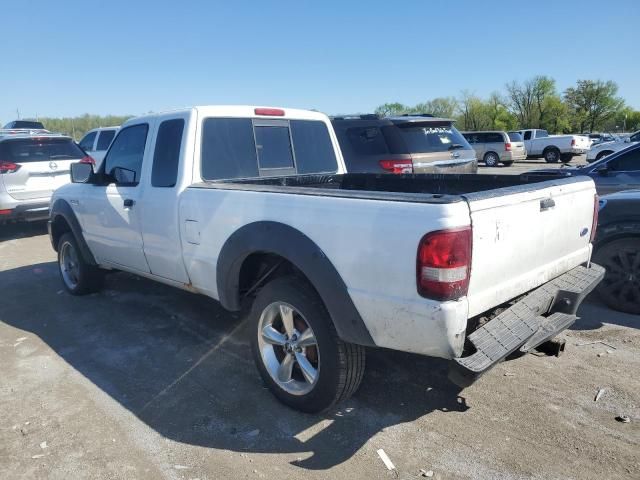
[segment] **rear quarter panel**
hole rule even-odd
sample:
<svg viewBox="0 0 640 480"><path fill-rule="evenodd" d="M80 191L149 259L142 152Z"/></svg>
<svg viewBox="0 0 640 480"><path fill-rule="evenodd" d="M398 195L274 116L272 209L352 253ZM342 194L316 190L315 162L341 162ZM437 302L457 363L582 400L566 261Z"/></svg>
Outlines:
<svg viewBox="0 0 640 480"><path fill-rule="evenodd" d="M469 211L466 202L443 204L393 202L246 191L191 188L182 193L180 204L180 222L182 231L184 259L193 287L214 298L218 298L216 275L218 255L229 236L244 225L265 220L283 223L298 230L315 242L335 267L348 288L348 292L377 346L449 358L459 353L463 342L467 316L466 299L442 303L419 297L416 287L416 254L419 241L428 231L469 225ZM194 226L200 239L198 245L184 240L194 236ZM188 221L191 232L184 230Z"/></svg>

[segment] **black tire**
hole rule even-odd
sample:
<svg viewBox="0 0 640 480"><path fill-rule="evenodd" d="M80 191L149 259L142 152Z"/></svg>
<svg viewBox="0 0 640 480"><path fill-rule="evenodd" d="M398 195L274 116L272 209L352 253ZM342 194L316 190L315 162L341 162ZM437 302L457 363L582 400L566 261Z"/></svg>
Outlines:
<svg viewBox="0 0 640 480"><path fill-rule="evenodd" d="M597 288L598 293L605 304L612 309L633 314L640 314L640 238L634 238L630 237L612 241L604 245L594 253L594 262L606 268L606 273L604 278Z"/></svg>
<svg viewBox="0 0 640 480"><path fill-rule="evenodd" d="M67 232L60 237L58 244L58 265L61 278L64 287L71 295L84 295L98 291L102 288L104 280L104 273L98 268L87 263L83 257L73 233Z"/></svg>
<svg viewBox="0 0 640 480"><path fill-rule="evenodd" d="M610 151L603 151L599 153L598 153L595 160L596 161L600 160L614 152Z"/></svg>
<svg viewBox="0 0 640 480"><path fill-rule="evenodd" d="M571 161L573 157L571 154L561 154L561 161L566 164L567 163L571 162Z"/></svg>
<svg viewBox="0 0 640 480"><path fill-rule="evenodd" d="M559 149L555 148L556 147L552 147L547 149L542 153L544 158L547 163L556 163L560 160L561 156Z"/></svg>
<svg viewBox="0 0 640 480"><path fill-rule="evenodd" d="M506 162L502 162L505 167L510 167L512 166L514 162L512 161L504 161Z"/></svg>
<svg viewBox="0 0 640 480"><path fill-rule="evenodd" d="M323 303L315 291L301 278L294 276L288 276L275 279L263 287L254 300L251 313L251 344L255 363L264 382L279 400L290 407L308 413L316 413L321 412L348 398L358 389L363 377L365 366L365 349L361 346L344 342L339 338L332 321ZM293 307L296 329L299 321L305 322L312 330L316 341L314 345L317 362L317 380L312 384L301 382L311 389L305 393L292 394L277 383L269 372L264 356L260 349L263 314L275 304L283 302ZM266 345L267 349L273 348L272 356L279 353L281 359L287 355L284 348L279 346ZM302 369L297 362L292 368L293 374L301 375ZM305 350L305 358L310 358L309 352ZM289 373L290 382L294 377Z"/></svg>
<svg viewBox="0 0 640 480"><path fill-rule="evenodd" d="M483 160L486 166L489 167L497 167L499 164L500 160L498 155L494 152L489 152L484 155L484 156Z"/></svg>

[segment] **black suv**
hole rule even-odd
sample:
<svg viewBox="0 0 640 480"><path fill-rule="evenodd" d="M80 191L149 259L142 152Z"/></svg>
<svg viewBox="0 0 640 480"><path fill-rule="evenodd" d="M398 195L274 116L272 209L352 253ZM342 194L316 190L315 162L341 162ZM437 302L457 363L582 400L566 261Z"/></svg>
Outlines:
<svg viewBox="0 0 640 480"><path fill-rule="evenodd" d="M348 172L353 173L477 173L477 163L475 151L453 125L454 121L450 119L437 118L427 114L421 114L383 117L373 114L336 117L331 119L336 133Z"/></svg>
<svg viewBox="0 0 640 480"><path fill-rule="evenodd" d="M44 130L45 128L41 122L37 121L20 120L16 120L6 124L3 128L6 129L27 129Z"/></svg>

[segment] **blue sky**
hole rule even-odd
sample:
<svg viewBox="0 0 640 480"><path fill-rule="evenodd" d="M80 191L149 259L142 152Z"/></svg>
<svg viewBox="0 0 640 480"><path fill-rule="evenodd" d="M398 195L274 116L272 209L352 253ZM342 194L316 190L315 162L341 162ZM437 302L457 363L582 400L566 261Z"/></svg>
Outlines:
<svg viewBox="0 0 640 480"><path fill-rule="evenodd" d="M554 77L560 91L580 79L611 79L618 83L621 95L635 108L640 108L640 67L635 57L640 16L639 0L590 1L379 1L208 1L42 1L18 0L1 5L0 122L13 120L19 107L22 117L79 115L86 112L100 114L136 114L198 104L260 104L317 109L329 113L367 112L384 102L396 101L413 104L440 96L456 96L465 89L482 96L503 88L506 82L543 74Z"/></svg>

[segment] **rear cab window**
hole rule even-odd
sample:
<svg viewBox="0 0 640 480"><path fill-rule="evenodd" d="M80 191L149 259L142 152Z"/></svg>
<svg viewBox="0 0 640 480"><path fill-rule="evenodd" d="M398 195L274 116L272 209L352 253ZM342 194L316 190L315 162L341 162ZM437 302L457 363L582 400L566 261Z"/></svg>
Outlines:
<svg viewBox="0 0 640 480"><path fill-rule="evenodd" d="M85 155L83 151L78 147L72 139L68 138L44 138L32 137L34 138L10 139L0 142L0 159L13 163L48 162L58 160L69 160L82 159Z"/></svg>
<svg viewBox="0 0 640 480"><path fill-rule="evenodd" d="M207 118L203 120L201 154L201 175L204 180L214 180L270 176L336 172L338 167L333 144L326 124L319 120L297 120L250 118Z"/></svg>

